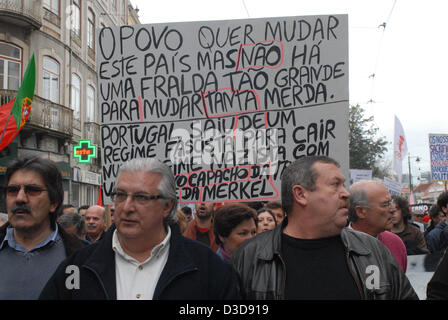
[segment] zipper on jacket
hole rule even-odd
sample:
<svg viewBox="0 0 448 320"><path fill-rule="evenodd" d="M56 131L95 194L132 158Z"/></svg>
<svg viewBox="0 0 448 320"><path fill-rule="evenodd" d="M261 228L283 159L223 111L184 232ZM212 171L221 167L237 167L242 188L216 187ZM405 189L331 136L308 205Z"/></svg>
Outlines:
<svg viewBox="0 0 448 320"><path fill-rule="evenodd" d="M282 278L283 282L282 287L282 299L285 299L286 295L286 266L284 262L284 261L279 253L275 254L277 255L282 264L283 271Z"/></svg>
<svg viewBox="0 0 448 320"><path fill-rule="evenodd" d="M349 271L353 278L355 282L357 287L360 294L361 299L363 299L365 298L360 285L358 279L353 272L352 268L350 266L350 259L349 252L347 249L346 254L346 258L347 266L349 270Z"/></svg>
<svg viewBox="0 0 448 320"><path fill-rule="evenodd" d="M110 300L110 299L108 295L107 291L104 286L103 282L102 282L100 277L99 276L99 275L94 269L89 267L89 266L86 265L82 266L89 270L93 272L97 278L105 294L106 298L106 300Z"/></svg>

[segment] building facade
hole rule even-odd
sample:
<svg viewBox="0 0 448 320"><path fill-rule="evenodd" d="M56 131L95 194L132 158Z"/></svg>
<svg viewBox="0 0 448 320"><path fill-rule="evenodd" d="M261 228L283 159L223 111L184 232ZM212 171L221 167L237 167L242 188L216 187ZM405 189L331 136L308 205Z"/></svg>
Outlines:
<svg viewBox="0 0 448 320"><path fill-rule="evenodd" d="M0 184L4 185L4 175L6 167L11 160L28 155L35 155L53 160L58 164L64 178L65 203L70 203L77 207L86 204L96 204L101 180L100 111L97 101L98 89L97 85L96 42L97 32L103 27L139 23L137 12L132 6L129 0L0 0L0 105L4 104L15 97L30 58L34 53L36 64L36 81L35 94L30 114L26 123L22 130L9 147L0 152ZM88 140L97 147L97 156L89 163L79 162L78 158L73 156L73 149L82 140Z"/></svg>

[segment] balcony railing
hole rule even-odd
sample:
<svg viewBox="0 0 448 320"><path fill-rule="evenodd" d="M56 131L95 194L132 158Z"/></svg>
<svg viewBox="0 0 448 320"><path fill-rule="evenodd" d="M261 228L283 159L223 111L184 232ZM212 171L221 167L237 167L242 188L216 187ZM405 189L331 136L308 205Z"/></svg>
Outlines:
<svg viewBox="0 0 448 320"><path fill-rule="evenodd" d="M72 137L73 131L73 111L69 108L42 98L34 94L33 104L32 102L31 112L27 120L27 125L43 129L54 131L57 133ZM0 106L10 101L15 98L17 91L11 90L0 90Z"/></svg>
<svg viewBox="0 0 448 320"><path fill-rule="evenodd" d="M101 145L100 132L100 125L94 122L85 122L84 125L84 139L89 140L90 140L93 145L99 146Z"/></svg>
<svg viewBox="0 0 448 320"><path fill-rule="evenodd" d="M42 4L41 0L0 0L0 20L5 22L15 24L22 27L31 27L39 30L42 25Z"/></svg>
<svg viewBox="0 0 448 320"><path fill-rule="evenodd" d="M35 125L39 127L57 131L66 135L72 136L73 132L73 110L65 106L51 102L38 96L35 96L33 101L32 108L29 118L31 125Z"/></svg>
<svg viewBox="0 0 448 320"><path fill-rule="evenodd" d="M12 90L8 90L0 89L0 106L1 106L7 103L13 99L14 99L17 93L17 91Z"/></svg>

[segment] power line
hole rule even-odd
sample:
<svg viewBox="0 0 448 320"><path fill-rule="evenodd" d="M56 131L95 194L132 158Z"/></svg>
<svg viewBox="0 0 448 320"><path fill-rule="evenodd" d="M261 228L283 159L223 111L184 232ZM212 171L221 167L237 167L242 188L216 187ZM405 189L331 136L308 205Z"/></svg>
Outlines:
<svg viewBox="0 0 448 320"><path fill-rule="evenodd" d="M370 77L372 82L371 93L371 99L368 101L372 101L374 103L373 97L374 95L374 89L376 74L378 66L380 54L381 54L384 36L385 31L390 20L396 4L397 0L394 0L394 2L387 18L386 21L379 25L378 28L382 28L382 32L378 48L378 51L375 62L374 67L373 73L369 75L369 79Z"/></svg>
<svg viewBox="0 0 448 320"><path fill-rule="evenodd" d="M248 17L249 19L250 17L249 12L246 5L244 0L242 0L243 5L245 9L246 13Z"/></svg>

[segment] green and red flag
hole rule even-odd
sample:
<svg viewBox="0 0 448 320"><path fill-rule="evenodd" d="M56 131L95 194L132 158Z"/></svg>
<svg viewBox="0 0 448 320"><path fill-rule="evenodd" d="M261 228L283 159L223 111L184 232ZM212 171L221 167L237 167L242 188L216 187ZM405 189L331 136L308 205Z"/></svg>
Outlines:
<svg viewBox="0 0 448 320"><path fill-rule="evenodd" d="M22 83L15 98L9 102L1 106L0 107L0 150L6 148L14 139L18 134L24 125L31 111L31 107L34 96L35 82L35 63L34 54L33 54L28 65L23 77Z"/></svg>

